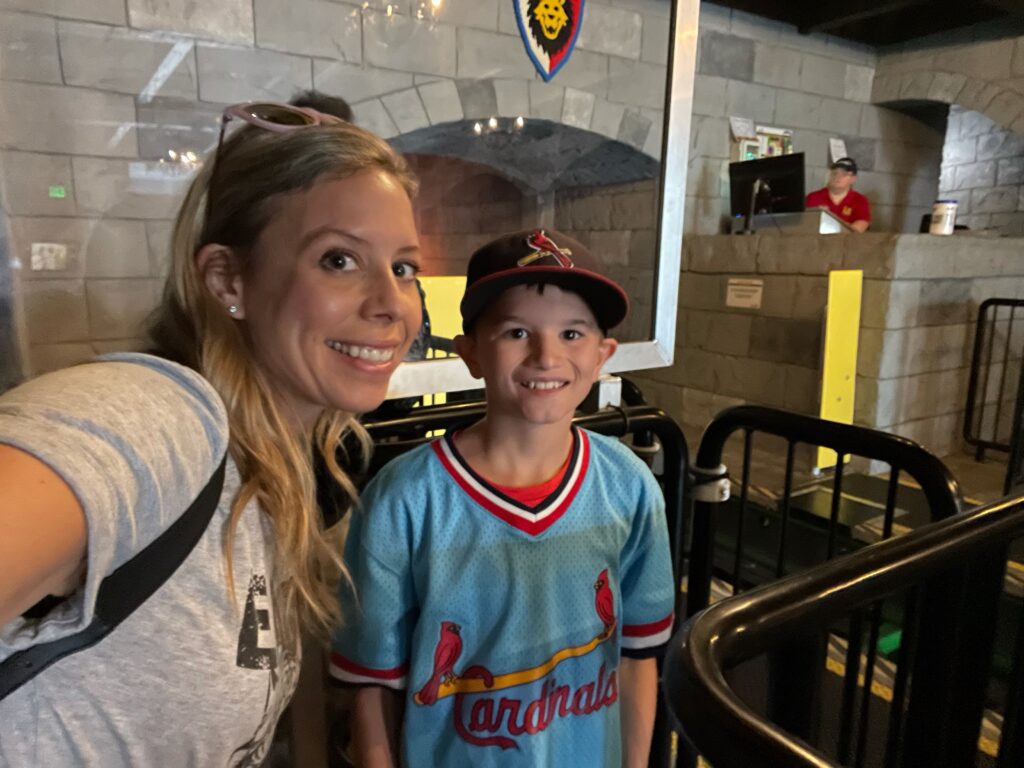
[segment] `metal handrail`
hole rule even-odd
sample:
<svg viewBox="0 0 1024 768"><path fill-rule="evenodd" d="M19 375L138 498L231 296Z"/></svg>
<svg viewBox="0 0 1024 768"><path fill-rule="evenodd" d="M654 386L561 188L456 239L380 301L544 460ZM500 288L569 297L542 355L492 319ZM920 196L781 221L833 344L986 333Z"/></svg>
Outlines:
<svg viewBox="0 0 1024 768"><path fill-rule="evenodd" d="M1024 307L1024 299L988 298L979 305L976 324L963 425L963 437L967 443L976 447L976 457L981 461L985 450L1010 451L1011 445L998 439L998 429L1007 382L1007 365L1012 351L1010 347L1016 308ZM995 348L995 326L999 319L998 312L1001 307L1008 307L1010 311L1006 336L1002 352L1002 359L995 362L1003 364L995 407L996 411L991 439L984 439L981 434L986 410L986 399ZM988 321L988 312L993 309L993 318ZM1017 387L1019 403L1021 387ZM979 404L979 391L982 400Z"/></svg>
<svg viewBox="0 0 1024 768"><path fill-rule="evenodd" d="M1004 548L1009 540L1024 534L1024 496L996 502L969 514L947 519L831 561L824 565L715 604L690 620L671 642L665 669L665 686L670 705L690 739L716 768L738 768L753 765L786 768L832 768L837 765L811 746L758 715L731 691L724 673L737 664L770 650L785 638L827 626L832 621L914 585L923 583L983 554ZM1024 745L1019 742L1003 746L1024 758Z"/></svg>
<svg viewBox="0 0 1024 768"><path fill-rule="evenodd" d="M829 448L839 454L837 473L841 479L844 455L855 455L885 462L891 466L894 475L899 471L905 472L921 487L934 521L959 514L961 493L957 481L942 462L919 445L903 437L859 426L848 425L762 406L743 405L724 410L708 425L698 447L695 463L696 471L712 472L721 465L726 440L739 431L763 433L786 439L790 445L801 443ZM712 572L715 503L696 501L694 506L693 543L688 580L687 615L692 615L709 604ZM782 503L788 504L793 463L791 450L787 463L786 476L787 490Z"/></svg>

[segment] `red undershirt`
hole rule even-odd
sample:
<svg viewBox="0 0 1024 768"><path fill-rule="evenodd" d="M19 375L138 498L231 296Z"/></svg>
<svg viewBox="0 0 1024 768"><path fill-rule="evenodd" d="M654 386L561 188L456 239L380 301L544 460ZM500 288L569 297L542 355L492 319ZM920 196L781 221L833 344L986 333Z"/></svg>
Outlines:
<svg viewBox="0 0 1024 768"><path fill-rule="evenodd" d="M514 500L528 507L534 507L549 497L557 488L563 479L568 467L571 456L571 451L570 455L552 478L540 484L523 487L509 487L491 483L492 487Z"/></svg>

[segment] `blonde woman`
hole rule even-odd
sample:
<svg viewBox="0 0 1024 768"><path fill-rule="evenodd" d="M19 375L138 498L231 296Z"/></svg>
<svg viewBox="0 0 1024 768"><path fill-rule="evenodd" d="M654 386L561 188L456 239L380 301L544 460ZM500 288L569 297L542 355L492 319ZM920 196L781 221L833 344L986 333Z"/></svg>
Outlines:
<svg viewBox="0 0 1024 768"><path fill-rule="evenodd" d="M296 686L301 633L323 636L339 616L335 587L342 574L339 545L325 529L315 502L313 455L319 451L335 480L353 497L355 490L334 457L346 430L362 435L352 416L381 404L391 375L418 332L421 310L415 281L419 251L410 200L415 185L402 159L375 135L310 110L270 103L229 107L224 117L249 124L221 143L186 195L174 229L172 272L151 331L155 355L121 354L40 377L0 396L0 666L39 644L59 642L90 625L102 580L160 536L190 506L227 453L223 490L211 521L185 561L156 592L101 641L54 662L0 700L0 765L246 766L263 764L277 720Z"/></svg>

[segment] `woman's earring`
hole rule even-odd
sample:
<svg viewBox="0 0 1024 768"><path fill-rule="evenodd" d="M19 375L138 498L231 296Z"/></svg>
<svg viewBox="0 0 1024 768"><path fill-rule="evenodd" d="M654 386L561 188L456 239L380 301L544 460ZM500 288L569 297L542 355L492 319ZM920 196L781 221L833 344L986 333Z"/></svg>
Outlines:
<svg viewBox="0 0 1024 768"><path fill-rule="evenodd" d="M238 306L234 304L233 304L228 307L228 312L233 315L235 315L238 311Z"/></svg>

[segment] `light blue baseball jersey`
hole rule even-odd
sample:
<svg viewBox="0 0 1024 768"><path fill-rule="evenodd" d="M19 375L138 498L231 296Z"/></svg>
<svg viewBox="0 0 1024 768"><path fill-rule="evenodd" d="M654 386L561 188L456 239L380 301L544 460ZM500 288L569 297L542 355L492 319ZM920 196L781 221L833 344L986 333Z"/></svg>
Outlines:
<svg viewBox="0 0 1024 768"><path fill-rule="evenodd" d="M574 446L561 484L533 509L516 502L475 473L459 455L450 436L411 451L388 464L365 491L361 510L353 515L345 556L358 597L345 596L350 618L336 635L331 661L331 674L345 682L382 685L407 692L403 738L404 761L411 766L620 766L621 760L618 685L619 655L650 655L667 642L671 631L674 591L662 492L646 466L625 446L611 438L574 428Z"/></svg>

